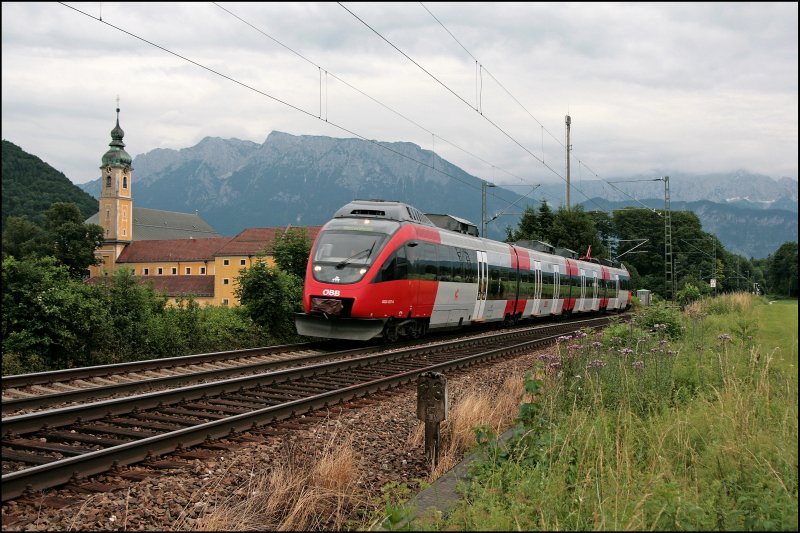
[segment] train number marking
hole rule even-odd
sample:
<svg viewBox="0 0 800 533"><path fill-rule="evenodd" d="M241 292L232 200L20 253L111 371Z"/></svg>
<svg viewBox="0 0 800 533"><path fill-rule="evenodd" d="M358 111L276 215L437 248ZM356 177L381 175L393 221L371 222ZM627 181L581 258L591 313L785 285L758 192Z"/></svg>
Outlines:
<svg viewBox="0 0 800 533"><path fill-rule="evenodd" d="M385 304L393 304L395 303L394 300L390 299L385 299L380 301L382 302L380 303Z"/></svg>

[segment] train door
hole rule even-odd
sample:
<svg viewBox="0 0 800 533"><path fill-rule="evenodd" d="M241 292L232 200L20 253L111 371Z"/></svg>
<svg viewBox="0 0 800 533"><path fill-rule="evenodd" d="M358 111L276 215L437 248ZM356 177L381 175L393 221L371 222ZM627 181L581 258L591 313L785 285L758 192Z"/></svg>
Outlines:
<svg viewBox="0 0 800 533"><path fill-rule="evenodd" d="M534 261L534 285L533 298L534 302L531 314L535 316L541 315L542 299L542 278L541 261Z"/></svg>
<svg viewBox="0 0 800 533"><path fill-rule="evenodd" d="M477 277L478 289L472 321L482 321L485 309L488 290L488 254L484 251L477 251L478 276Z"/></svg>
<svg viewBox="0 0 800 533"><path fill-rule="evenodd" d="M581 312L586 310L586 272L583 268L579 270L580 282L580 290L578 298L575 305L575 311Z"/></svg>
<svg viewBox="0 0 800 533"><path fill-rule="evenodd" d="M552 313L558 315L556 314L561 314L563 307L563 301L560 297L560 275L559 268L558 264L554 264L553 267L554 279L553 296L553 300Z"/></svg>
<svg viewBox="0 0 800 533"><path fill-rule="evenodd" d="M614 274L615 282L615 303L614 308L620 309L623 307L622 303L620 299L620 287L619 274Z"/></svg>
<svg viewBox="0 0 800 533"><path fill-rule="evenodd" d="M598 285L598 275L597 271L593 271L592 274L593 279L592 282L592 297L591 310L599 310Z"/></svg>

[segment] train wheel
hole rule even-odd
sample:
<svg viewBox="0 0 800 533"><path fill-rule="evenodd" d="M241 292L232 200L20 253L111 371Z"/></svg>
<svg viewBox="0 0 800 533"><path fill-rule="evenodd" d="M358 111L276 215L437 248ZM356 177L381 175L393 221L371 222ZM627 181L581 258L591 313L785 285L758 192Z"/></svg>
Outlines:
<svg viewBox="0 0 800 533"><path fill-rule="evenodd" d="M408 324L407 329L408 333L408 337L412 339L418 339L421 335L421 325L415 320L413 320Z"/></svg>
<svg viewBox="0 0 800 533"><path fill-rule="evenodd" d="M398 341L399 337L398 327L394 320L390 318L384 326L383 335L384 340L388 343L393 343Z"/></svg>

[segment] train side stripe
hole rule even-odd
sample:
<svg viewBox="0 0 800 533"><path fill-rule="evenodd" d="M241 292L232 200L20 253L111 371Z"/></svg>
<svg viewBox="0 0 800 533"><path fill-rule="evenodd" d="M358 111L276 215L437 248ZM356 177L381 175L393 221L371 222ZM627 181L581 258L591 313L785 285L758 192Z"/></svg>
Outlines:
<svg viewBox="0 0 800 533"><path fill-rule="evenodd" d="M441 243L441 235L439 231L433 229L422 227L417 226L416 228L417 236L421 239L432 242L437 243Z"/></svg>

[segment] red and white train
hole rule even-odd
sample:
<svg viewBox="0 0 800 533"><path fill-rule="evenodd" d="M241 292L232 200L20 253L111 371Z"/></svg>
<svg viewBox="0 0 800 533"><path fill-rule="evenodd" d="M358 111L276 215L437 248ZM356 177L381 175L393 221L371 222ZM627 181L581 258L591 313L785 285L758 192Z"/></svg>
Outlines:
<svg viewBox="0 0 800 533"><path fill-rule="evenodd" d="M545 316L602 311L623 311L631 305L630 275L624 265L604 260L581 260L554 254L546 246L538 246L546 251L491 240L438 227L422 212L404 203L375 200L355 200L338 210L333 219L324 225L317 237L310 253L304 289L304 313L297 313L295 320L297 332L304 336L339 339L364 340L382 337L389 341L407 337L415 338L430 330L460 327L479 323L498 322L513 323L519 320Z"/></svg>

